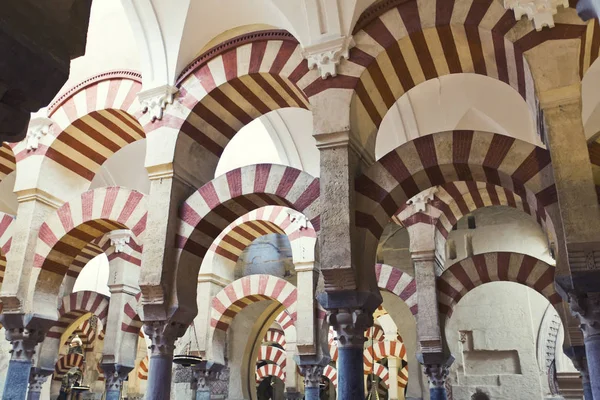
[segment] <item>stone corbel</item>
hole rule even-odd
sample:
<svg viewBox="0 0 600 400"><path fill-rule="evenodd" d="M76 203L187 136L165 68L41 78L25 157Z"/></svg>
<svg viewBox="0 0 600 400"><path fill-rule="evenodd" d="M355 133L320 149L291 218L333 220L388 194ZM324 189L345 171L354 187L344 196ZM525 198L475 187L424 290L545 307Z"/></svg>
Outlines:
<svg viewBox="0 0 600 400"><path fill-rule="evenodd" d="M118 230L112 231L107 234L108 239L110 239L111 244L115 249L115 253L120 253L124 252L128 245L130 241L132 234L131 230L124 229L122 230Z"/></svg>
<svg viewBox="0 0 600 400"><path fill-rule="evenodd" d="M562 5L565 9L569 7L569 0L504 0L504 5L505 9L511 9L514 11L516 20L520 20L526 14L529 20L533 21L535 29L539 32L545 26L551 28L555 26L553 17L558 11L558 7Z"/></svg>
<svg viewBox="0 0 600 400"><path fill-rule="evenodd" d="M161 120L163 116L164 111L168 105L172 104L179 89L170 85L164 85L159 87L151 89L138 93L138 98L140 102L143 113L149 113L152 121Z"/></svg>
<svg viewBox="0 0 600 400"><path fill-rule="evenodd" d="M433 200L434 197L438 190L438 186L434 186L427 189L414 196L405 203L408 205L412 205L414 209L414 212L426 212L428 203Z"/></svg>
<svg viewBox="0 0 600 400"><path fill-rule="evenodd" d="M26 136L26 150L28 151L37 150L39 146L39 143L42 138L49 133L53 122L51 119L44 117L39 117L31 120L29 124Z"/></svg>
<svg viewBox="0 0 600 400"><path fill-rule="evenodd" d="M569 292L568 295L569 304L571 312L579 321L581 329L585 338L600 335L600 292L588 293L581 293Z"/></svg>
<svg viewBox="0 0 600 400"><path fill-rule="evenodd" d="M304 47L303 55L308 61L309 70L310 69L318 68L321 74L322 79L325 79L330 76L334 78L337 74L337 68L342 59L349 59L349 51L355 44L352 36L343 36L323 43L314 44L310 46Z"/></svg>

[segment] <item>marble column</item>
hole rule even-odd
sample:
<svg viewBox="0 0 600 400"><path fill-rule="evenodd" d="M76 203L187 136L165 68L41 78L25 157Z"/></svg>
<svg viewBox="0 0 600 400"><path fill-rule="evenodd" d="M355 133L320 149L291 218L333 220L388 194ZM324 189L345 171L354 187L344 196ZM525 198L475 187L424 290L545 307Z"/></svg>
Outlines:
<svg viewBox="0 0 600 400"><path fill-rule="evenodd" d="M123 383L126 379L129 374L134 368L130 366L125 366L117 364L102 364L102 369L104 373L105 379L105 400L118 400L121 398L121 394Z"/></svg>
<svg viewBox="0 0 600 400"><path fill-rule="evenodd" d="M26 397L32 364L32 358L35 352L35 346L44 339L45 332L39 330L26 328L6 328L6 339L12 344L11 357L6 375L4 390L2 400L24 400Z"/></svg>
<svg viewBox="0 0 600 400"><path fill-rule="evenodd" d="M388 400L399 400L398 374L398 370L401 366L401 359L394 357L388 357L387 361L388 365L387 365L389 373L389 379Z"/></svg>
<svg viewBox="0 0 600 400"><path fill-rule="evenodd" d="M449 373L449 364L429 364L424 366L424 372L427 376L429 381L430 395L430 400L447 400L446 384L446 380Z"/></svg>
<svg viewBox="0 0 600 400"><path fill-rule="evenodd" d="M302 365L301 369L304 379L305 393L304 400L319 400L320 396L320 386L321 378L323 374L324 366L317 364L311 365Z"/></svg>
<svg viewBox="0 0 600 400"><path fill-rule="evenodd" d="M185 325L176 322L160 321L148 321L144 323L144 331L150 339L152 344L149 347L150 358L147 385L146 400L170 400L173 358L175 346L175 340L185 332Z"/></svg>
<svg viewBox="0 0 600 400"><path fill-rule="evenodd" d="M572 362L575 367L579 372L581 376L584 395L584 400L593 400L593 396L592 394L589 373L587 364L587 360L585 356L585 349L583 349L582 354L578 354L571 358Z"/></svg>
<svg viewBox="0 0 600 400"><path fill-rule="evenodd" d="M578 318L584 338L585 349L587 364L587 374L589 378L586 378L584 372L582 372L582 378L584 381L584 392L586 392L586 385L588 394L591 390L592 398L600 399L600 292L588 293L576 293L572 292L568 294L570 307L573 314ZM589 383L585 381L589 379Z"/></svg>
<svg viewBox="0 0 600 400"><path fill-rule="evenodd" d="M45 383L49 376L51 376L54 371L40 368L32 368L30 372L29 385L27 396L27 400L39 400L41 397L41 392L43 384Z"/></svg>
<svg viewBox="0 0 600 400"><path fill-rule="evenodd" d="M297 391L295 388L290 389L292 390L286 390L285 396L285 400L299 400L304 399L302 398L308 399L308 397L304 397L302 393Z"/></svg>
<svg viewBox="0 0 600 400"><path fill-rule="evenodd" d="M338 345L338 398L346 400L355 400L364 399L364 389L363 356L365 337L365 330L373 325L373 318L372 313L361 309L340 309L329 310L329 323L335 331Z"/></svg>

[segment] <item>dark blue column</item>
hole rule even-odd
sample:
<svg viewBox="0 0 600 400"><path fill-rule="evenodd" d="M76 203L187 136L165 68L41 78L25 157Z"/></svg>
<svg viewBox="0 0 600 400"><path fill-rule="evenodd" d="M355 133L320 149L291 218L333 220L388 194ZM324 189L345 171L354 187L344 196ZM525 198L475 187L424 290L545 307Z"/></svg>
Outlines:
<svg viewBox="0 0 600 400"><path fill-rule="evenodd" d="M22 400L26 399L29 382L30 371L32 366L31 360L20 360L10 359L2 398L4 400Z"/></svg>
<svg viewBox="0 0 600 400"><path fill-rule="evenodd" d="M173 354L155 354L150 357L147 385L146 400L169 400L170 396L172 372Z"/></svg>
<svg viewBox="0 0 600 400"><path fill-rule="evenodd" d="M447 395L445 387L430 387L430 400L445 400L447 399Z"/></svg>
<svg viewBox="0 0 600 400"><path fill-rule="evenodd" d="M589 385L593 399L600 399L600 334L588 335L584 334L585 340L584 339L589 378ZM584 387L584 393L585 391L585 385Z"/></svg>
<svg viewBox="0 0 600 400"><path fill-rule="evenodd" d="M338 398L341 399L355 400L364 399L365 395L364 381L363 350L363 346L358 347L338 347Z"/></svg>
<svg viewBox="0 0 600 400"><path fill-rule="evenodd" d="M447 400L446 384L446 380L448 375L450 366L454 360L454 358L450 357L446 364L425 364L425 373L428 377L430 390L430 400Z"/></svg>
<svg viewBox="0 0 600 400"><path fill-rule="evenodd" d="M304 399L307 400L319 400L320 398L320 391L319 387L306 387L305 390L305 394Z"/></svg>
<svg viewBox="0 0 600 400"><path fill-rule="evenodd" d="M584 400L593 400L593 396L590 382L589 381L589 377L586 383L586 381L583 382Z"/></svg>

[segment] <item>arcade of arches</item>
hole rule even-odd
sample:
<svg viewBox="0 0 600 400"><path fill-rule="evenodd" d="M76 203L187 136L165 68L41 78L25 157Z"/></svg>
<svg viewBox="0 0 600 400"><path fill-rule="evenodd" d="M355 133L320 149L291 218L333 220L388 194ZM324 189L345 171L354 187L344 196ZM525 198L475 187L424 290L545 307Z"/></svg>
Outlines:
<svg viewBox="0 0 600 400"><path fill-rule="evenodd" d="M32 116L26 140L0 147L0 274L1 290L0 389L5 400L42 399L225 399L236 400L303 399L481 400L600 399L600 60L600 25L577 16L576 1L540 0L179 0L174 8L169 0L94 0L85 55L72 61L70 79L50 105Z"/></svg>

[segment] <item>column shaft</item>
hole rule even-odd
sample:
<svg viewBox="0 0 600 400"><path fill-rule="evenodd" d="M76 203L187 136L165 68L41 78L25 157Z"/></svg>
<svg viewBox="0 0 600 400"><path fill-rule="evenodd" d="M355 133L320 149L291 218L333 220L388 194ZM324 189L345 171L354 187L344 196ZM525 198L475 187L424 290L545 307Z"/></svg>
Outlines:
<svg viewBox="0 0 600 400"><path fill-rule="evenodd" d="M319 400L320 398L320 391L319 387L306 387L305 390L305 394L304 399L307 400Z"/></svg>
<svg viewBox="0 0 600 400"><path fill-rule="evenodd" d="M30 390L27 395L27 400L40 400L41 396L41 392L33 391Z"/></svg>
<svg viewBox="0 0 600 400"><path fill-rule="evenodd" d="M589 378L589 382L587 382L588 390L589 392L591 389L592 398L600 399L600 335L594 335L585 338L585 346ZM586 390L586 382L584 382L584 394Z"/></svg>
<svg viewBox="0 0 600 400"><path fill-rule="evenodd" d="M150 359L148 375L148 382L146 396L146 400L169 400L170 396L172 371L173 356L172 355L152 355Z"/></svg>
<svg viewBox="0 0 600 400"><path fill-rule="evenodd" d="M22 400L26 398L29 381L30 372L32 365L31 360L10 360L6 377L5 382L4 390L2 398L4 400Z"/></svg>
<svg viewBox="0 0 600 400"><path fill-rule="evenodd" d="M430 400L447 400L447 395L445 387L431 387L430 390Z"/></svg>
<svg viewBox="0 0 600 400"><path fill-rule="evenodd" d="M363 348L351 347L339 347L338 352L338 398L341 399L355 400L364 399L364 393L365 389L364 384Z"/></svg>
<svg viewBox="0 0 600 400"><path fill-rule="evenodd" d="M105 400L120 400L121 396L121 391L119 390L111 390L105 392Z"/></svg>

